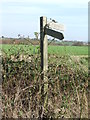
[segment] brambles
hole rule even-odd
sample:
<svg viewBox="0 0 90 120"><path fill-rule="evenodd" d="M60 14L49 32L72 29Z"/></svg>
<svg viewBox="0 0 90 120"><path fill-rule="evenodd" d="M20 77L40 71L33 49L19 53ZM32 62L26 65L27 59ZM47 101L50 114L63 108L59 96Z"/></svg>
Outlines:
<svg viewBox="0 0 90 120"><path fill-rule="evenodd" d="M48 81L48 88L49 86L48 93L48 104L47 108L44 108L43 117L48 118L63 118L61 117L68 118L78 118L82 117L83 118L87 118L88 116L87 94L88 80L88 68L87 70L88 62L88 58L87 58L83 56L83 58L78 56L78 57L66 55L61 56L57 55L53 55L49 54L48 73L47 71ZM18 54L8 55L6 54L2 56L2 80L3 78L2 87L2 96L3 116L5 118L9 118L13 117L13 118L17 117L26 118L38 118L39 116L40 102L41 99L40 88L42 82L41 75L42 75L40 65L40 55L38 54L26 54L30 52L25 53L23 49L22 48L23 52L17 50ZM10 51L13 51L13 47L12 50Z"/></svg>

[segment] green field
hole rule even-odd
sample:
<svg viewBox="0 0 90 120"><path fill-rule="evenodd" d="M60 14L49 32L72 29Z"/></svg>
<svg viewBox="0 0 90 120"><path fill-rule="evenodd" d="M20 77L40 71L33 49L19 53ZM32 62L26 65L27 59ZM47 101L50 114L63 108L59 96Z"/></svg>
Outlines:
<svg viewBox="0 0 90 120"><path fill-rule="evenodd" d="M48 52L52 54L65 55L88 55L88 47L84 46L49 46L48 48Z"/></svg>
<svg viewBox="0 0 90 120"><path fill-rule="evenodd" d="M64 55L88 55L88 46L48 46L48 52L49 54ZM3 51L9 55L13 54L17 54L19 51L19 53L30 54L37 54L40 48L38 47L40 46L36 46L22 45L0 45L0 49L2 49L2 51Z"/></svg>

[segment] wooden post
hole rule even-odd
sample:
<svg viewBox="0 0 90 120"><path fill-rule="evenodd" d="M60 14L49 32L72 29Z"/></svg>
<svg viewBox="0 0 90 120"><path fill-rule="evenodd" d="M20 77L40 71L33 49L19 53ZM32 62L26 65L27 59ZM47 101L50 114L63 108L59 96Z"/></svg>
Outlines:
<svg viewBox="0 0 90 120"><path fill-rule="evenodd" d="M48 67L48 53L47 49L48 51L47 45L48 41L47 43L47 35L45 35L45 33L44 29L47 23L47 18L45 17L40 17L40 43L41 57L41 67L42 71L47 71Z"/></svg>
<svg viewBox="0 0 90 120"><path fill-rule="evenodd" d="M42 112L41 114L43 115L43 109L45 108L48 100L48 80L47 76L48 64L48 46L47 35L45 33L45 27L47 23L47 18L45 17L40 17L40 45L41 59L41 70L42 74L41 78L42 82L41 81L42 84L40 90L41 90L41 94L42 98L41 96L42 101L41 99L42 103L41 101L41 106L43 107L41 112Z"/></svg>
<svg viewBox="0 0 90 120"><path fill-rule="evenodd" d="M0 49L0 120L2 119L2 51Z"/></svg>
<svg viewBox="0 0 90 120"><path fill-rule="evenodd" d="M47 18L43 16L41 17L40 18L40 44L41 60L41 73L42 71L41 80L41 84L40 88L41 96L41 105L40 103L41 108L39 112L39 116L42 117L43 117L44 108L47 108L48 102L48 79L47 75L48 65L48 46L47 35L49 35L56 38L61 40L65 38L64 37L63 34L57 31L53 30L49 28L50 27L54 29L64 30L64 27L61 25L53 23L52 23L51 27L48 23L47 25ZM48 28L47 27L48 24Z"/></svg>

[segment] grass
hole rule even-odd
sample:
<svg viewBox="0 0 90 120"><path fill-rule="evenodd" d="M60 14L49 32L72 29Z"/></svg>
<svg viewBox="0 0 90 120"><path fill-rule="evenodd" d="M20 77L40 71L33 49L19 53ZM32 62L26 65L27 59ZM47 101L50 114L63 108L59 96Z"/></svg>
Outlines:
<svg viewBox="0 0 90 120"><path fill-rule="evenodd" d="M66 55L68 54L73 55L88 55L88 47L84 46L49 46L48 50L49 52L49 53L53 54Z"/></svg>
<svg viewBox="0 0 90 120"><path fill-rule="evenodd" d="M37 53L37 47L26 45L4 45L0 46L0 47L2 50L3 51L5 52L3 53L7 53L9 55L13 54L17 54L18 52L22 54L22 53L26 54L30 54Z"/></svg>
<svg viewBox="0 0 90 120"><path fill-rule="evenodd" d="M76 56L81 55L88 55L88 47L86 46L48 46L48 52L49 54L64 55L78 55ZM37 54L39 49L39 46L35 46L25 45L7 45L3 44L5 45L0 45L0 49L2 49L2 51L3 51L9 55L13 54L17 54L19 50L21 52L19 53L32 54Z"/></svg>

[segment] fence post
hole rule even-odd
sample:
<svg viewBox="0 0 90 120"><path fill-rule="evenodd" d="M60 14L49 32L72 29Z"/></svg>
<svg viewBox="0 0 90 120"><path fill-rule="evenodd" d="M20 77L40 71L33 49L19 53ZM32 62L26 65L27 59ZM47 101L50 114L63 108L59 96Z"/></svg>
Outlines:
<svg viewBox="0 0 90 120"><path fill-rule="evenodd" d="M40 17L40 45L41 59L41 72L42 70L41 82L42 84L40 89L41 91L41 97L42 95L41 99L42 103L41 101L41 106L43 107L41 112L42 112L41 114L43 115L43 109L46 107L47 107L48 99L48 79L47 75L48 65L48 45L47 36L44 32L45 27L47 23L47 18L45 17Z"/></svg>

